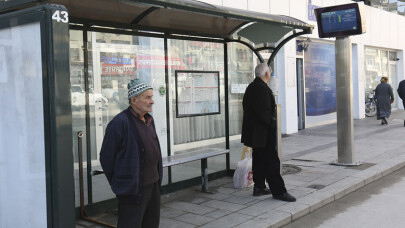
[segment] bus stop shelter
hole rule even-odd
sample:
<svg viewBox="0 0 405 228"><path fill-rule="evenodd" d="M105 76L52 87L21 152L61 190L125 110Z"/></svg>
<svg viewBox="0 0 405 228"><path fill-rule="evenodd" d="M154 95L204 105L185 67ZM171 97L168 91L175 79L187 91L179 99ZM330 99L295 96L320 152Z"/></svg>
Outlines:
<svg viewBox="0 0 405 228"><path fill-rule="evenodd" d="M83 30L84 66L83 64L86 111L86 119L88 119L91 94L88 80L89 68L89 51L87 32L92 31L162 38L164 42L164 57L166 91L170 90L168 83L168 66L167 39L174 39L213 42L223 44L224 63L228 62L227 45L233 42L241 43L251 49L260 62L265 62L260 51L270 51L271 55L267 63L270 65L279 50L290 40L298 36L312 33L313 26L291 17L253 12L218 6L191 0L155 0L147 1L125 0L10 0L0 2L0 95L1 99L0 124L0 197L0 227L22 227L28 224L33 227L73 227L75 222L75 201L74 156L72 151L75 146L72 131L72 99L70 58L70 30ZM229 147L228 65L224 64L224 103L226 149ZM87 161L87 175L88 203L92 203L91 188L91 159ZM168 132L167 149L166 156L170 156L171 140ZM229 170L229 156L226 156L227 164L224 170ZM169 133L171 125L169 120L166 128ZM90 159L89 150L87 145L86 156ZM168 96L161 98L169 100Z"/></svg>

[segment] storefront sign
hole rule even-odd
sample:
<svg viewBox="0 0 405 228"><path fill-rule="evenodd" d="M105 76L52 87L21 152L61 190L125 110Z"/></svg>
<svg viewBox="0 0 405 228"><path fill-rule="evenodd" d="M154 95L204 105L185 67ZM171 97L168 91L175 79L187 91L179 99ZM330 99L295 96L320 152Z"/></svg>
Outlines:
<svg viewBox="0 0 405 228"><path fill-rule="evenodd" d="M163 56L138 56L136 62L136 68L165 68L165 57ZM169 65L171 69L186 69L185 66L184 62L179 58L175 57L171 57L168 62Z"/></svg>
<svg viewBox="0 0 405 228"><path fill-rule="evenodd" d="M135 71L135 67L130 65L118 64L110 64L102 63L102 74L105 75L133 75L134 71Z"/></svg>

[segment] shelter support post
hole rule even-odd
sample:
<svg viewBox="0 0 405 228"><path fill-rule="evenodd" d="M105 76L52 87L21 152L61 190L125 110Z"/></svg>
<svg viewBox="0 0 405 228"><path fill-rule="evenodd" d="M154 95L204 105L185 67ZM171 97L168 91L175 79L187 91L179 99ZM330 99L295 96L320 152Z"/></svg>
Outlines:
<svg viewBox="0 0 405 228"><path fill-rule="evenodd" d="M338 159L331 164L349 166L360 165L354 161L354 142L353 119L353 102L352 98L353 96L352 92L353 88L352 75L352 52L351 41L349 37L337 37L335 43L336 73L336 92L337 114L337 137Z"/></svg>
<svg viewBox="0 0 405 228"><path fill-rule="evenodd" d="M278 154L280 161L280 174L282 174L282 141L281 124L281 104L277 104L277 148Z"/></svg>

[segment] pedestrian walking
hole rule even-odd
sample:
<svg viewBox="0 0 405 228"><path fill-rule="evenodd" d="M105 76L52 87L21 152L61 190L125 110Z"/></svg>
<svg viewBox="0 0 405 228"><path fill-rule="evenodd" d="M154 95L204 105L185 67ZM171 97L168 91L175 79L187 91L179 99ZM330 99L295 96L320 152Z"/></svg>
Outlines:
<svg viewBox="0 0 405 228"><path fill-rule="evenodd" d="M284 201L293 202L297 199L289 194L286 189L284 181L280 173L280 160L278 156L277 145L277 122L276 105L273 93L266 83L271 79L271 70L265 63L261 63L255 69L255 78L253 82L248 85L243 98L243 113L242 134L241 141L246 146L252 147L252 166L254 186L252 195L257 196L269 194L273 194L273 198ZM269 184L269 189L266 188L265 181Z"/></svg>
<svg viewBox="0 0 405 228"><path fill-rule="evenodd" d="M403 80L399 83L397 91L399 96L402 100L404 108L405 108L405 80ZM405 126L405 119L404 121L404 128Z"/></svg>
<svg viewBox="0 0 405 228"><path fill-rule="evenodd" d="M148 112L152 112L153 98L153 88L145 82L139 79L133 79L128 84L128 91L129 107L114 117L108 125L106 129L105 134L100 153L100 162L105 174L112 189L118 199L118 228L132 227L141 228L156 228L159 226L160 214L160 194L163 170L162 167L162 157L159 143L156 132L153 118Z"/></svg>
<svg viewBox="0 0 405 228"><path fill-rule="evenodd" d="M392 88L390 84L388 84L388 78L386 77L382 77L380 81L381 83L376 87L375 92L377 103L377 120L382 120L381 124L384 125L384 124L388 124L388 119L391 113L391 104L393 103L394 99L393 92Z"/></svg>

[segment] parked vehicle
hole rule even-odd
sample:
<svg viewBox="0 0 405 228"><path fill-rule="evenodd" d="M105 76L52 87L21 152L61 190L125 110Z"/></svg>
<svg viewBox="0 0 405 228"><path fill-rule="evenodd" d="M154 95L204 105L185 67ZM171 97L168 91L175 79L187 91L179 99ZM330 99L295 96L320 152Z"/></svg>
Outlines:
<svg viewBox="0 0 405 228"><path fill-rule="evenodd" d="M71 88L71 97L72 109L75 110L79 110L84 108L86 104L86 99L84 89L79 85L72 85ZM95 103L100 102L103 107L109 106L108 105L108 99L105 97L100 93L94 93L92 88L89 88L89 105L94 107Z"/></svg>
<svg viewBox="0 0 405 228"><path fill-rule="evenodd" d="M376 115L377 111L376 99L375 94L375 90L373 90L369 93L368 98L368 99L365 103L365 115L369 117L372 117Z"/></svg>

